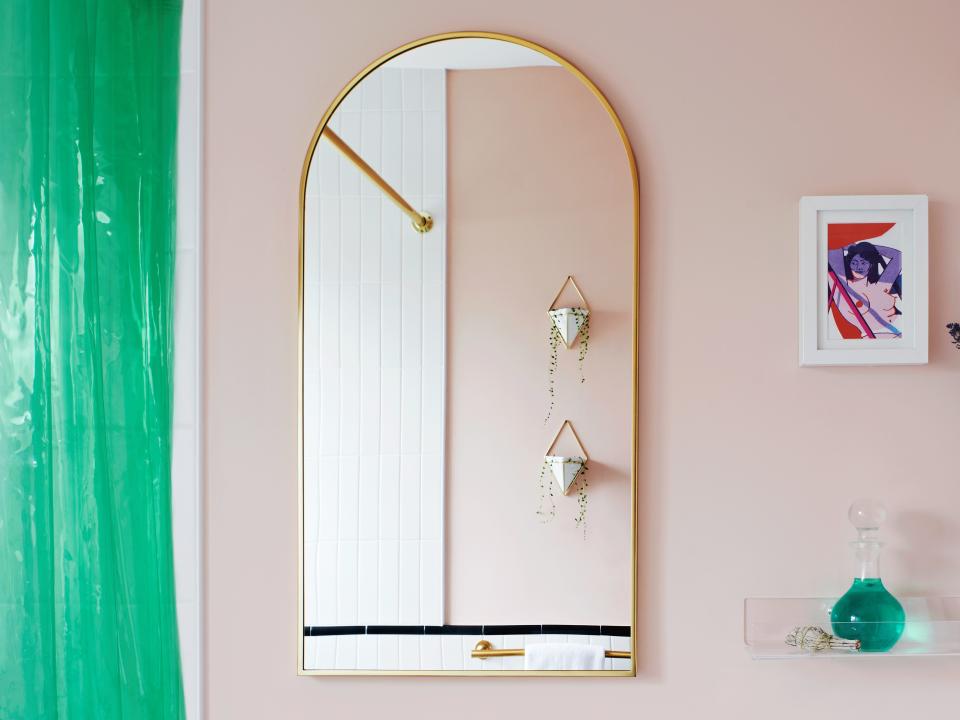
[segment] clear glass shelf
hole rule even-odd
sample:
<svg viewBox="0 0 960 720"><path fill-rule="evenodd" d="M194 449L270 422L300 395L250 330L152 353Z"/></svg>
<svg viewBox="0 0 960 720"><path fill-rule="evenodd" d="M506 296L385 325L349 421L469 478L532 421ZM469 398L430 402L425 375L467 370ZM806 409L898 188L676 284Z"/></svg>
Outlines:
<svg viewBox="0 0 960 720"><path fill-rule="evenodd" d="M960 597L898 597L905 610L906 620L902 637L890 651L877 653L833 649L820 651L803 650L786 644L785 639L797 626L819 626L829 633L833 633L830 620L830 613L836 598L747 598L744 602L744 639L747 650L754 659L780 659L804 657L878 657L920 655L960 655Z"/></svg>

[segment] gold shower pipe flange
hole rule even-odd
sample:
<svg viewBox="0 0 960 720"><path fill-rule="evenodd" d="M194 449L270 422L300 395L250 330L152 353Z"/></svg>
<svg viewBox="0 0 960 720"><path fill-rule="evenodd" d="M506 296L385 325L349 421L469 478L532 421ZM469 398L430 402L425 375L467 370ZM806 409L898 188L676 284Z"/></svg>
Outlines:
<svg viewBox="0 0 960 720"><path fill-rule="evenodd" d="M322 135L376 185L411 219L414 229L421 233L429 232L433 227L433 218L429 214L418 211L409 203L346 143L330 128L326 127L323 131Z"/></svg>

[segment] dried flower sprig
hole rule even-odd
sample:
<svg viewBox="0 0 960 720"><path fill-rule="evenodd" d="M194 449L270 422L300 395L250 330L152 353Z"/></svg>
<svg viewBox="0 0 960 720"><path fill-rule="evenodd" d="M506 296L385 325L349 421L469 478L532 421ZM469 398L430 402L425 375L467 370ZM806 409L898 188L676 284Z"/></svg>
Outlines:
<svg viewBox="0 0 960 720"><path fill-rule="evenodd" d="M804 650L817 652L834 649L841 649L859 651L861 647L861 641L841 638L830 634L818 626L797 626L785 639L785 644Z"/></svg>
<svg viewBox="0 0 960 720"><path fill-rule="evenodd" d="M957 349L960 349L960 323L952 322L946 325L951 341Z"/></svg>

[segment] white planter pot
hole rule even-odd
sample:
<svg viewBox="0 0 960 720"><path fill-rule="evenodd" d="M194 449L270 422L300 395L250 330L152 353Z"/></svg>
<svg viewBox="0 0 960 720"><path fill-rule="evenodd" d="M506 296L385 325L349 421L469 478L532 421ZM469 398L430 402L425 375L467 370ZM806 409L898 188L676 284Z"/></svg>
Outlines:
<svg viewBox="0 0 960 720"><path fill-rule="evenodd" d="M569 348L576 339L590 311L585 308L576 308L564 307L549 310L550 316L558 330L565 345Z"/></svg>
<svg viewBox="0 0 960 720"><path fill-rule="evenodd" d="M548 464L560 488L562 494L566 495L577 478L583 470L586 460L584 457L578 457L556 456L547 455L544 459Z"/></svg>

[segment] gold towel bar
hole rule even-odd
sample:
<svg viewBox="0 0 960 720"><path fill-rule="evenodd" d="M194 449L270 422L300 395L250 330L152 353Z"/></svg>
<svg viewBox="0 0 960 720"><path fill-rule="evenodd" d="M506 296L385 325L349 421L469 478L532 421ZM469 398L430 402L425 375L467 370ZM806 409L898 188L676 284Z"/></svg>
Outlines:
<svg viewBox="0 0 960 720"><path fill-rule="evenodd" d="M525 655L524 649L517 648L511 649L494 649L491 643L486 640L480 640L475 646L470 655L474 658L484 659L498 657L521 656ZM604 654L608 658L615 658L628 659L632 656L629 651L606 650Z"/></svg>
<svg viewBox="0 0 960 720"><path fill-rule="evenodd" d="M433 219L429 214L418 212L389 184L348 145L331 129L328 127L323 130L322 135L376 185L406 214L411 218L413 226L418 232L424 233L430 231L433 226Z"/></svg>

